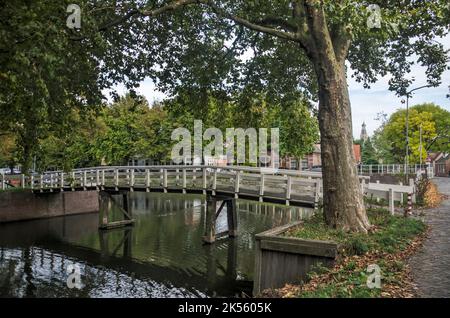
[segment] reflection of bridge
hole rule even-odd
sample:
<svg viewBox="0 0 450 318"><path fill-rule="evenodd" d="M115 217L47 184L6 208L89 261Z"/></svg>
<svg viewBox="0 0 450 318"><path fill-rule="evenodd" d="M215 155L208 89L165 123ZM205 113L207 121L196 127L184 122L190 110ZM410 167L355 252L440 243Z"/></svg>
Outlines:
<svg viewBox="0 0 450 318"><path fill-rule="evenodd" d="M226 246L227 253L225 259L219 259L214 247L208 245L204 246L207 258L205 272L198 272L190 271L187 278L185 269L171 266L165 266L150 262L145 262L133 257L132 246L132 234L133 228L127 227L119 229L98 232L100 245L99 249L78 246L64 241L65 225L58 220L49 225L47 220L43 220L53 231L53 240L48 240L45 226L38 228L38 233L34 232L34 239L27 241L27 237L17 245L17 238L10 242L12 246L18 247L25 251L24 264L23 268L14 268L15 272L25 271L28 279L21 280L20 284L24 284L26 289L34 290L38 286L28 286L32 284L39 284L38 280L32 279L34 274L40 270L35 267L51 266L42 270L50 270L52 277L64 285L67 278L66 268L63 264L71 264L74 260L83 262L85 267L82 280L83 284L88 283L84 291L88 297L90 288L100 288L104 283L119 289L120 276L126 276L133 283L138 280L145 282L153 289L157 286L169 289L174 288L185 289L194 295L199 296L204 292L213 297L216 290L228 296L234 296L242 291L251 294L252 281L238 280L237 269L237 240L222 241L221 245ZM15 236L10 233L23 227L23 225L14 225L0 234L0 242L8 244L8 239ZM0 247L0 262L5 262L4 247ZM50 262L45 262L41 258L45 252L50 256ZM32 253L29 246L32 241L33 249L40 250L37 254ZM104 277L108 273L116 278L105 281ZM91 228L96 225L85 221L82 225ZM86 266L94 266L97 271L87 270ZM72 235L79 236L80 231ZM37 296L32 293L26 296ZM14 286L15 290L21 286ZM84 220L89 221L91 217ZM57 268L59 263L61 267Z"/></svg>

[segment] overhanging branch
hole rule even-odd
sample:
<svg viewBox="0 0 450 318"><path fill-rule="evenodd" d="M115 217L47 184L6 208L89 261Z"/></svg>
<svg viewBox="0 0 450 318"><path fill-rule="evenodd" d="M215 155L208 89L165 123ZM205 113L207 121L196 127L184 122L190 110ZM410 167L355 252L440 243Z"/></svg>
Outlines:
<svg viewBox="0 0 450 318"><path fill-rule="evenodd" d="M248 20L234 15L227 12L223 10L217 6L211 1L206 0L201 2L209 6L217 15L222 17L233 21L236 23L254 31L255 31L271 35L288 40L296 42L299 42L299 40L295 33L278 30L273 28L254 23Z"/></svg>
<svg viewBox="0 0 450 318"><path fill-rule="evenodd" d="M174 11L182 7L194 4L201 4L204 0L178 0L170 3L164 6L158 8L152 9L132 9L124 15L117 18L102 25L97 28L97 32L102 32L126 22L136 16L141 16L154 17L162 14L168 12ZM86 37L72 37L71 40L75 41L79 41L84 39Z"/></svg>

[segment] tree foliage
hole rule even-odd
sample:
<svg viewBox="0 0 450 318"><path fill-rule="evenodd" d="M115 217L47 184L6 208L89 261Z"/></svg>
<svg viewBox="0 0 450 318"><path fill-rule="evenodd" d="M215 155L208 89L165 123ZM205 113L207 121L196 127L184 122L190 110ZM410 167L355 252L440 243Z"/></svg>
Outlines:
<svg viewBox="0 0 450 318"><path fill-rule="evenodd" d="M431 104L422 104L411 107L409 113L409 139L410 157L409 159L411 163L419 163L421 156L423 164L427 156L427 152L446 152L450 151L450 137L449 133L450 121L450 113L437 105ZM377 150L386 163L395 163L404 162L406 147L406 110L402 109L395 112L376 134L376 144ZM420 130L422 130L422 152L420 152ZM383 158L384 154L390 154L388 158Z"/></svg>

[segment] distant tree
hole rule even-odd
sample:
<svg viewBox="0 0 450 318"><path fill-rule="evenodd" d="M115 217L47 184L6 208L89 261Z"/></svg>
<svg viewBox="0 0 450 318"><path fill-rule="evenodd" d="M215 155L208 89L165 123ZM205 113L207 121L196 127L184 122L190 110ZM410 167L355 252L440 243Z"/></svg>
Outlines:
<svg viewBox="0 0 450 318"><path fill-rule="evenodd" d="M280 155L300 158L313 150L313 145L319 141L319 132L318 121L309 102L305 98L297 97L285 98L281 100L270 99L266 93L256 92L250 97L244 90L239 96L231 99L223 92L208 92L204 94L193 94L189 92L179 95L175 98L164 102L164 107L175 126L183 126L189 129L193 129L193 123L195 119L203 121L204 128L213 127L221 129L225 135L226 128L268 128L270 134L270 128L280 128Z"/></svg>
<svg viewBox="0 0 450 318"><path fill-rule="evenodd" d="M67 1L38 1L18 0L16 1L0 1L0 131L8 131L16 134L17 158L22 166L23 171L28 172L33 155L37 153L38 139L46 137L49 131L59 134L62 129L67 129L72 108L81 112L97 107L102 99L102 88L106 87L106 82L99 72L100 60L85 48L77 44L71 38L71 30L65 25ZM98 39L92 39L91 44L96 43L97 54L103 51Z"/></svg>
<svg viewBox="0 0 450 318"><path fill-rule="evenodd" d="M409 159L411 163L419 163L421 157L423 163L427 156L427 151L442 151L446 152L450 151L450 138L449 134L450 120L450 112L449 112L434 104L424 104L411 107L409 114L409 131L410 157ZM406 148L406 110L397 110L389 119L375 134L375 146L381 158L386 158L397 163L404 161ZM422 152L420 152L420 130L422 130Z"/></svg>
<svg viewBox="0 0 450 318"><path fill-rule="evenodd" d="M0 168L8 167L12 170L18 163L17 154L16 140L16 135L12 133L0 133Z"/></svg>
<svg viewBox="0 0 450 318"><path fill-rule="evenodd" d="M362 150L361 155L362 159L362 163L366 165L371 165L378 164L378 160L376 151L372 143L371 138L368 138L366 141L361 143Z"/></svg>

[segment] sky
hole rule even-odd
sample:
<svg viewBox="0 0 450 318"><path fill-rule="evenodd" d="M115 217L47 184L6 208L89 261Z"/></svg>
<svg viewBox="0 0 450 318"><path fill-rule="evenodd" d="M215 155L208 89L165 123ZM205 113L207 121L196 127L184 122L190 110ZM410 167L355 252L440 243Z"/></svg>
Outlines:
<svg viewBox="0 0 450 318"><path fill-rule="evenodd" d="M398 97L392 92L388 90L388 83L389 77L380 78L378 82L372 85L370 89L364 89L363 85L351 78L351 72L349 72L348 83L352 109L353 134L355 139L359 139L362 123L366 122L368 134L371 136L375 130L379 127L380 122L376 120L378 113L383 112L389 116L397 110L401 108L405 108L405 104L400 103L402 99ZM413 97L410 101L410 106L427 102L432 102L450 111L450 99L445 97L449 94L450 78L450 69L443 74L441 86L434 88L427 88L415 92ZM136 91L140 94L144 95L151 104L155 101L163 100L166 96L157 90L154 84L151 80L144 80ZM411 75L417 79L410 89L426 85L425 69L419 66L414 66L411 71ZM450 34L446 38L436 39L443 44L445 48L450 50ZM123 85L119 85L114 89L121 95L125 95L125 89Z"/></svg>

